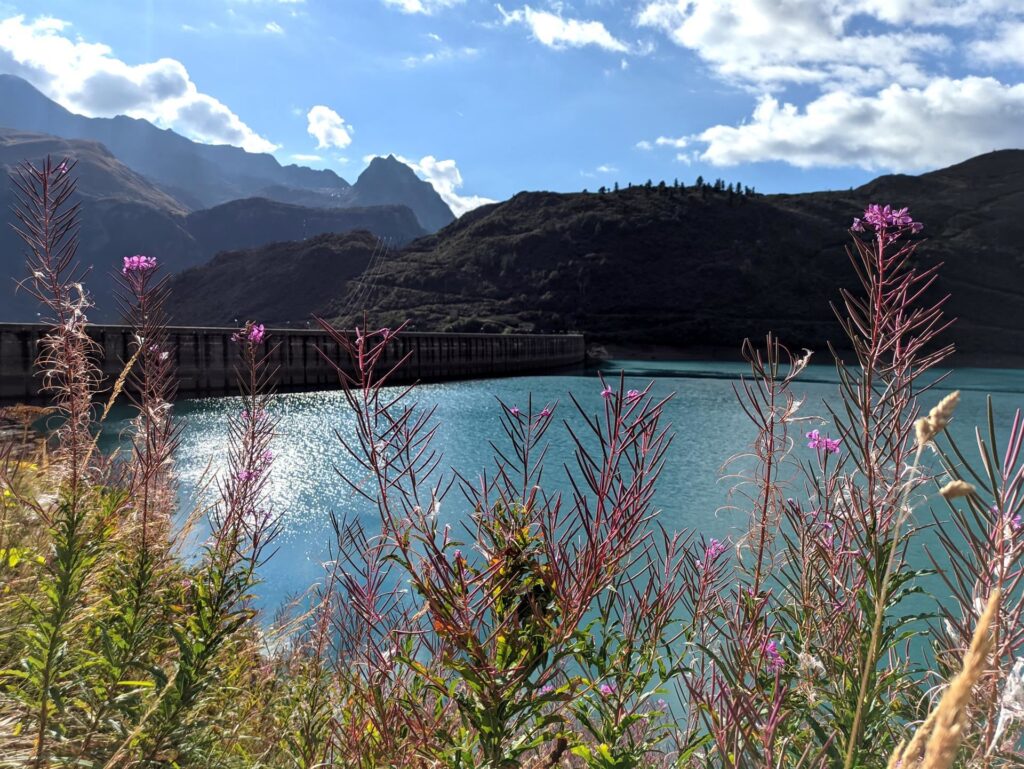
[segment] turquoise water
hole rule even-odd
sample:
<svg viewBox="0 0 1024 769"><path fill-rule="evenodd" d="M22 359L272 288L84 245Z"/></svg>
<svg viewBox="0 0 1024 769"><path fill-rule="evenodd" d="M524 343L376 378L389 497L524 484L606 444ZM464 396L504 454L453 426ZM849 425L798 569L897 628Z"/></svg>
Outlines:
<svg viewBox="0 0 1024 769"><path fill-rule="evenodd" d="M351 433L352 420L339 391L279 395L273 408L281 431L269 490L284 527L274 555L263 567L259 601L268 611L299 594L322 576L322 563L329 558L330 512L361 520L370 531L378 528L376 512L354 495L338 474L357 472L338 444L335 432ZM748 515L726 507L729 482L719 480L724 462L743 449L754 434L732 391L738 375L745 370L741 365L725 363L613 361L604 367L606 377L625 369L627 387L643 388L652 380L654 396L674 395L665 413L675 433L656 497L663 525L670 530L691 530L720 540L735 534ZM531 393L535 409L558 402L556 416L583 427L567 395L571 391L591 414L603 409L596 371L572 375L511 378L424 385L416 390L416 400L424 406L437 405L437 447L444 452L444 464L472 477L493 468L489 441L501 441L499 398L524 409ZM182 510L209 500L208 478L225 470L226 415L241 409L238 398L182 400L175 409L186 425L176 460L180 473ZM1008 425L1015 409L1024 406L1024 370L964 369L956 372L927 399L929 405L951 389L962 389L963 398L952 429L962 446L973 447L973 425L985 423L985 394L992 392L998 424ZM807 416L827 414L822 401L836 394L834 369L810 366L796 392L806 398L800 414ZM549 432L550 451L545 483L549 490L566 489L562 462L572 465L572 443L564 426L557 420ZM464 500L453 490L442 506L439 517L451 523L469 514ZM111 426L115 432L127 423L115 421Z"/></svg>

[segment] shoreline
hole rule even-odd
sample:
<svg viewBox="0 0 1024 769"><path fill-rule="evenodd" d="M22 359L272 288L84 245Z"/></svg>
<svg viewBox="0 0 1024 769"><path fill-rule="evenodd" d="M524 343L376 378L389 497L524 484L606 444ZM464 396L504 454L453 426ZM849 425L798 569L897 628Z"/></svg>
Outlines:
<svg viewBox="0 0 1024 769"><path fill-rule="evenodd" d="M625 360L641 362L723 362L745 364L739 347L705 346L676 347L664 345L589 344L587 351L588 365L614 360ZM1018 355L1002 353L966 353L954 352L946 364L949 369L966 368L977 368L1015 370L1024 370L1024 354ZM833 365L829 348L813 351L812 365ZM838 350L839 354L847 360L851 359L854 353L850 350ZM794 354L801 350L793 350Z"/></svg>

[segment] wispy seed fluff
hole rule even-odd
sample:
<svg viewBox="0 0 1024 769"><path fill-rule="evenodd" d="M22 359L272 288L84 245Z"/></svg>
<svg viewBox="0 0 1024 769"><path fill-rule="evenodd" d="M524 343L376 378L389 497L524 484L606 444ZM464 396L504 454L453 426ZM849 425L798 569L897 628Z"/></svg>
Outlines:
<svg viewBox="0 0 1024 769"><path fill-rule="evenodd" d="M919 419L915 423L915 429L918 445L922 446L934 439L948 424L960 398L960 391L954 391L942 399L936 406L932 408L928 415Z"/></svg>
<svg viewBox="0 0 1024 769"><path fill-rule="evenodd" d="M975 487L971 484L961 480L953 480L946 484L940 489L940 493L945 499L950 500L971 495L975 492Z"/></svg>

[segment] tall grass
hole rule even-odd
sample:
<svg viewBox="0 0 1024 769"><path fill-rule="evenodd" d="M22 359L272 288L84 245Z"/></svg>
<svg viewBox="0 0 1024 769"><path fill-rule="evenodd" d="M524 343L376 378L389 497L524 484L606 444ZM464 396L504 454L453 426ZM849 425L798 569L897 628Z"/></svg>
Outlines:
<svg viewBox="0 0 1024 769"><path fill-rule="evenodd" d="M348 358L336 367L356 427L337 434L351 489L379 512L373 527L337 516L322 578L300 601L262 617L252 601L279 527L267 486L274 464L273 343L262 326L250 321L235 336L242 410L229 420L225 472L210 489L210 504L195 511L176 510L174 374L162 307L167 292L155 259L135 254L122 260L122 309L136 336L114 391L103 393L85 315L89 302L73 264L78 223L71 163L21 168L19 230L28 247L29 287L45 305L52 327L41 348L40 370L60 417L38 462L8 450L0 462L0 766L153 767L720 767L727 768L1020 766L1024 691L1021 546L1024 422L1018 412L1001 438L995 413L977 433L978 460L945 435L957 398L939 399L927 374L947 358L941 302L931 301L935 271L916 268L919 227L904 210L871 206L853 226L850 254L862 291L840 295L837 310L853 357L835 358L840 384L830 409L818 417L795 393L811 353L792 354L774 336L742 348L751 372L735 389L756 438L731 466L732 505L747 513L748 525L727 543L661 528L653 499L674 433L664 421L665 399L601 379L602 408L595 414L575 400L518 407L498 402L502 427L491 466L477 475L444 467L434 411L415 402L416 388L394 386L386 354L399 329L341 331L322 324ZM923 618L908 608L926 599L919 551L929 524L939 533L927 556L951 595ZM95 448L111 404L120 398L135 411L120 453L104 457ZM569 431L573 456L548 458L546 438L550 429ZM187 562L179 552L203 516L208 537ZM553 462L568 475L568 492L552 492L546 472ZM440 523L441 505L466 507L460 529Z"/></svg>

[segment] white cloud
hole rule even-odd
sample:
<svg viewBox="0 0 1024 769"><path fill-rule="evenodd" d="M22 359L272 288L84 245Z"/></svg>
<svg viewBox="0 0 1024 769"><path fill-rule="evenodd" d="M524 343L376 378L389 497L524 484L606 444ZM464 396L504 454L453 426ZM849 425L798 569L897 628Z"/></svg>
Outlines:
<svg viewBox="0 0 1024 769"><path fill-rule="evenodd" d="M660 29L676 44L694 52L717 76L759 95L751 117L738 125L715 125L694 136L641 141L635 146L646 151L663 146L681 151L676 158L683 163L699 159L719 165L775 160L801 167L854 165L868 169L910 171L946 165L994 148L1024 145L1024 83L1000 81L977 73L949 75L952 66L981 62L995 64L1024 64L1024 4L1019 0L646 0L636 18L638 26ZM976 40L981 31L993 31L991 39ZM776 94L789 88L785 98Z"/></svg>
<svg viewBox="0 0 1024 769"><path fill-rule="evenodd" d="M285 32L282 26L275 21L271 21L266 23L264 30L272 34L283 35Z"/></svg>
<svg viewBox="0 0 1024 769"><path fill-rule="evenodd" d="M928 78L922 68L922 61L953 49L950 39L940 32L915 29L904 23L895 28L881 28L892 19L903 21L915 6L920 10L914 17L919 22L929 14L920 12L922 1L898 0L884 3L876 0L762 0L649 0L637 17L638 25L662 30L678 45L692 50L721 76L738 82L773 88L789 83L814 84L825 87L881 87L897 82L907 85L924 85ZM943 7L953 14L953 3L923 0L933 11L931 17L938 19ZM865 17L875 21L871 31L863 31Z"/></svg>
<svg viewBox="0 0 1024 769"><path fill-rule="evenodd" d="M322 156L314 154L295 153L290 155L291 159L300 162L315 162L323 160Z"/></svg>
<svg viewBox="0 0 1024 769"><path fill-rule="evenodd" d="M679 150L687 147L690 143L690 137L685 136L676 138L663 136L659 136L654 141L648 140L642 140L636 143L635 147L641 150L648 151L652 150L656 147L667 147Z"/></svg>
<svg viewBox="0 0 1024 769"><path fill-rule="evenodd" d="M415 68L421 66L475 58L479 53L478 49L469 47L455 48L444 46L437 50L422 55L405 57L402 62L406 68Z"/></svg>
<svg viewBox="0 0 1024 769"><path fill-rule="evenodd" d="M1024 21L1006 23L1000 26L996 37L986 40L979 40L972 46L971 53L977 58L984 62L991 64L1009 64L1024 65Z"/></svg>
<svg viewBox="0 0 1024 769"><path fill-rule="evenodd" d="M986 151L1024 145L1024 84L1006 85L991 77L969 77L961 79L937 78L922 89L894 84L872 96L837 90L822 95L802 109L764 95L749 121L739 126L716 125L694 137L706 145L700 159L718 165L779 160L799 167L856 165L871 170L915 171L948 165Z"/></svg>
<svg viewBox="0 0 1024 769"><path fill-rule="evenodd" d="M224 143L242 147L251 152L272 152L278 147L255 132L222 102L200 91L181 62L167 58L132 66L115 57L110 46L69 37L69 23L52 17L41 17L29 23L20 15L0 20L0 72L22 76L49 97L71 111L91 117L108 117L120 114L146 119L162 127L170 128L192 139L207 143Z"/></svg>
<svg viewBox="0 0 1024 769"><path fill-rule="evenodd" d="M317 149L332 147L343 149L351 144L353 129L338 113L324 105L318 105L311 108L307 114L307 132L317 139Z"/></svg>
<svg viewBox="0 0 1024 769"><path fill-rule="evenodd" d="M607 164L602 164L597 167L596 170L599 173L604 174L615 173L619 170L615 167Z"/></svg>
<svg viewBox="0 0 1024 769"><path fill-rule="evenodd" d="M993 16L1021 10L1019 0L860 0L853 5L853 11L870 15L884 22L892 24L905 24L917 26L950 26L959 27L975 25L982 16Z"/></svg>
<svg viewBox="0 0 1024 769"><path fill-rule="evenodd" d="M454 159L438 160L433 156L428 155L417 161L406 158L400 155L394 155L396 159L408 166L421 178L430 183L456 216L460 217L465 213L480 206L496 202L495 200L475 195L462 195L458 192L463 186L463 179ZM362 158L366 164L374 158L386 156L368 155Z"/></svg>
<svg viewBox="0 0 1024 769"><path fill-rule="evenodd" d="M593 45L609 51L628 54L630 47L612 35L602 22L567 19L555 13L535 10L528 6L508 12L499 4L498 9L501 14L505 25L521 24L529 28L534 38L543 45L558 50L569 48L579 48Z"/></svg>
<svg viewBox="0 0 1024 769"><path fill-rule="evenodd" d="M871 89L896 83L924 86L930 79L928 61L954 50L955 44L948 34L950 27L978 27L982 23L1002 23L1006 29L996 40L978 45L979 54L1003 59L1009 51L1015 61L1023 58L1012 49L1017 33L1013 19L1024 20L1024 5L1018 0L647 0L637 16L637 25L660 29L679 45L694 51L720 75L736 81L774 88L790 83L816 84L826 87Z"/></svg>
<svg viewBox="0 0 1024 769"><path fill-rule="evenodd" d="M383 0L385 5L396 8L404 13L411 14L422 14L429 15L441 10L452 7L465 1L463 0Z"/></svg>
<svg viewBox="0 0 1024 769"><path fill-rule="evenodd" d="M687 137L672 138L664 136L660 136L655 140L654 144L659 147L669 147L677 149L682 149L689 145L689 141Z"/></svg>

